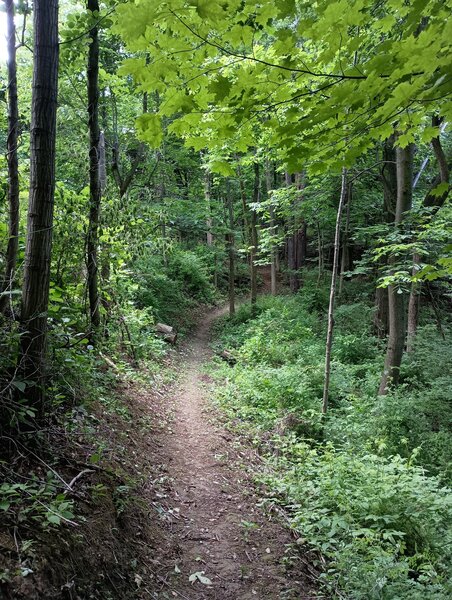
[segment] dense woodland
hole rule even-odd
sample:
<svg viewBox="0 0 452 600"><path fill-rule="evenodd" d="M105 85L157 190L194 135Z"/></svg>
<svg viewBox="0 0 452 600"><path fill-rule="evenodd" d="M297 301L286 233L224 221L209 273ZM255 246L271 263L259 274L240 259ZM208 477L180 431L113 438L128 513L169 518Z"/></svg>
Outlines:
<svg viewBox="0 0 452 600"><path fill-rule="evenodd" d="M278 560L296 575L301 563L310 582L309 596L269 593L255 598L446 599L452 596L451 377L452 210L450 204L452 94L451 45L452 44L451 0L2 0L8 59L0 66L0 596L5 598L169 598L186 596L165 582L159 585L142 565L138 547L121 533L139 521L144 502L141 474L128 442L150 435L150 422L159 418L151 403L146 419L136 417L131 389L160 395L183 371L183 350L214 305L228 310L212 324L211 358L204 367L210 407L234 438L259 457L259 467L249 465L261 505L281 516L285 526L297 542ZM189 598L248 598L248 595L210 595L215 585L198 571L190 580ZM111 540L104 545L124 554L124 562L104 546L93 515L103 511ZM243 520L244 544L252 533L253 522Z"/></svg>

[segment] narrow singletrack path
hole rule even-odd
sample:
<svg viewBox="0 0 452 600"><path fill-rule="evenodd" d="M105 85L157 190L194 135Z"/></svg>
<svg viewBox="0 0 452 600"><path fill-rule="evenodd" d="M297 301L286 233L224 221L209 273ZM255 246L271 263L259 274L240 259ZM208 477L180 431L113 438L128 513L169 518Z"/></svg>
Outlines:
<svg viewBox="0 0 452 600"><path fill-rule="evenodd" d="M297 566L287 569L289 556L297 553L292 550L294 541L289 531L274 518L268 516L257 506L260 500L243 463L247 461L246 451L241 450L233 435L225 430L210 405L203 366L212 354L209 347L210 330L213 320L226 311L217 309L205 314L181 354L181 376L174 392L163 408L170 413L163 417L169 425L161 429L158 438L159 453L164 475L159 479L167 484L166 490L156 492L156 506L162 501L162 517L167 528L166 541L153 562L163 565L160 580L163 584L160 598L174 597L196 599L240 600L268 598L300 600L311 598L310 587ZM196 578L194 582L189 581L190 575Z"/></svg>

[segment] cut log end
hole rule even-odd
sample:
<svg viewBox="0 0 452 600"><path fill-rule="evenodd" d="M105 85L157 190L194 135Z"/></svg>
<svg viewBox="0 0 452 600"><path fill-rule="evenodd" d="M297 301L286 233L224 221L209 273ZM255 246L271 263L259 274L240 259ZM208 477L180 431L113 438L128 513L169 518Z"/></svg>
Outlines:
<svg viewBox="0 0 452 600"><path fill-rule="evenodd" d="M226 350L222 350L219 354L220 357L227 362L231 366L236 364L237 363L237 359L236 358L230 351Z"/></svg>
<svg viewBox="0 0 452 600"><path fill-rule="evenodd" d="M176 343L178 334L173 327L166 324L160 323L156 323L155 330L158 335L167 342L174 345Z"/></svg>

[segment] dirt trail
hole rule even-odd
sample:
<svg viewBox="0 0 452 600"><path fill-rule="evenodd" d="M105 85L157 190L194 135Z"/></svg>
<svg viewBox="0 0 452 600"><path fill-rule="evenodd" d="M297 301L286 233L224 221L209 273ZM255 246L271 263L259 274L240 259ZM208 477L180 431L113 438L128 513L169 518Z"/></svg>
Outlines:
<svg viewBox="0 0 452 600"><path fill-rule="evenodd" d="M256 505L259 500L246 472L239 464L241 452L234 449L234 437L224 430L209 406L202 366L210 356L209 339L211 322L222 313L220 309L206 314L187 344L182 359L182 374L173 397L164 410L171 413L170 425L161 429L158 440L165 481L167 486L165 493L157 491L156 506L161 497L168 534L153 563L163 565L163 589L158 598L178 597L193 600L199 599L238 600L269 598L296 599L311 598L310 589L298 567L287 571L282 561L289 544L293 544L294 540L286 529L263 513ZM197 572L209 580L189 582L189 576Z"/></svg>

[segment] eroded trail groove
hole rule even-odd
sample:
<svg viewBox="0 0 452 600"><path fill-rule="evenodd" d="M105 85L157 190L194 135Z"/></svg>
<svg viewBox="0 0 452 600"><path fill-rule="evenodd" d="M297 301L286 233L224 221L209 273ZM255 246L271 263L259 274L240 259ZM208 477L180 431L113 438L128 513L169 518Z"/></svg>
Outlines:
<svg viewBox="0 0 452 600"><path fill-rule="evenodd" d="M186 346L181 364L182 374L173 396L164 409L163 419L167 419L170 410L170 425L161 429L158 439L166 489L157 493L156 505L163 495L162 503L165 507L162 518L166 522L167 534L155 562L162 564L162 597L233 599L263 598L300 599L312 597L302 573L297 567L288 570L283 562L289 544L295 541L284 527L257 507L259 500L244 467L239 466L246 461L246 452L238 451L233 435L223 428L209 406L209 398L201 368L210 355L209 345L210 327L213 321L222 311L216 310L205 315ZM195 573L200 574L192 584L188 578Z"/></svg>

